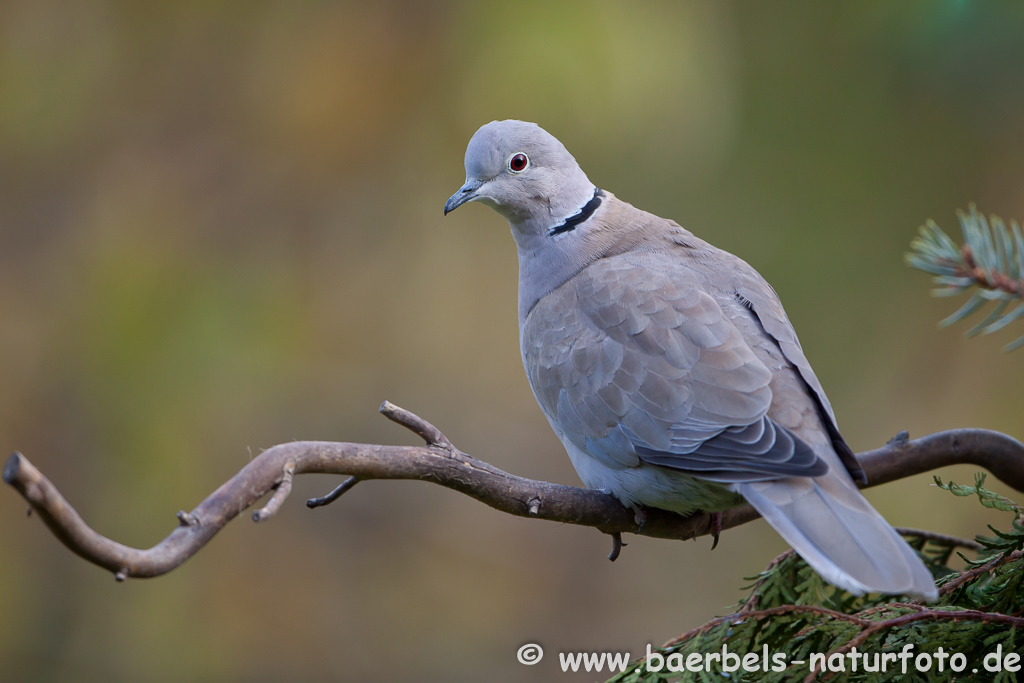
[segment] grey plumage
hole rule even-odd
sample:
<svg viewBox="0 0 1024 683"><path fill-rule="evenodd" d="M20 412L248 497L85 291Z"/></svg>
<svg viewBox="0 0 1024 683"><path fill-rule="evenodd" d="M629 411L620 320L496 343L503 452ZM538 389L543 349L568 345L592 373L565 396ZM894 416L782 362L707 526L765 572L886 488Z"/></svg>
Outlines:
<svg viewBox="0 0 1024 683"><path fill-rule="evenodd" d="M852 592L878 591L936 597L932 576L912 550L859 493L852 478L864 475L838 430L833 412L773 289L748 263L703 241L675 223L640 210L593 185L561 143L534 124L506 120L485 125L472 137L466 155L467 183L447 202L446 213L469 201L484 201L509 220L520 256L519 315L523 362L536 398L586 486L610 491L626 505L645 505L684 513L721 510L746 499L824 578Z"/></svg>

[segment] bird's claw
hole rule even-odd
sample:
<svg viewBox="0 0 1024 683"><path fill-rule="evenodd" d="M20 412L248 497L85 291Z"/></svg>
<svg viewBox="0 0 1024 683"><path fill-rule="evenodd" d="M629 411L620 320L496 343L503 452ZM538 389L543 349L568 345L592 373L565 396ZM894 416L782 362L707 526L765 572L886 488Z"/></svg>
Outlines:
<svg viewBox="0 0 1024 683"><path fill-rule="evenodd" d="M722 529L723 515L722 511L711 513L711 534L713 537L713 542L711 550L714 550L717 546L719 542Z"/></svg>
<svg viewBox="0 0 1024 683"><path fill-rule="evenodd" d="M611 534L613 545L612 549L608 557L608 559L613 562L619 557L622 548L628 545L628 544L622 541L621 534L620 532L615 532Z"/></svg>

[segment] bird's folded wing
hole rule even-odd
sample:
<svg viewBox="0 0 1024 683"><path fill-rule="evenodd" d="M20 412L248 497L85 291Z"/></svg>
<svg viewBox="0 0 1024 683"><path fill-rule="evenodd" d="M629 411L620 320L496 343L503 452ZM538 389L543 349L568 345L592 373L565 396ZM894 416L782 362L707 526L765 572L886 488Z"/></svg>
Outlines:
<svg viewBox="0 0 1024 683"><path fill-rule="evenodd" d="M751 267L739 258L729 255L733 261L730 265L735 277L735 291L747 304L759 321L764 332L775 340L786 359L794 366L806 385L809 393L815 398L820 409L822 421L830 435L836 453L855 480L866 483L866 476L856 456L840 434L832 407L821 385L803 352L795 331L774 289Z"/></svg>
<svg viewBox="0 0 1024 683"><path fill-rule="evenodd" d="M757 481L792 476L820 476L829 467L798 437L766 416L771 400L771 371L759 360L713 298L698 288L685 266L667 254L632 252L597 261L539 302L529 314L523 330L524 359L532 387L543 409L574 444L608 466L619 469L645 462L721 482Z"/></svg>

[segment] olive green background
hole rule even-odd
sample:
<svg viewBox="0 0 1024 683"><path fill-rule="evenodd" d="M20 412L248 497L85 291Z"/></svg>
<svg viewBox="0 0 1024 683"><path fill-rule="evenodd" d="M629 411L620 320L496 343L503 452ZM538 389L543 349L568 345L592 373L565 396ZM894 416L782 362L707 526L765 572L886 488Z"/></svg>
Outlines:
<svg viewBox="0 0 1024 683"><path fill-rule="evenodd" d="M375 413L386 398L435 422L460 448L515 474L576 485L579 481L531 396L518 355L515 249L502 218L476 204L443 218L443 202L462 184L464 146L477 127L497 117L534 120L565 142L595 183L749 260L777 289L855 450L877 447L903 428L915 436L961 426L991 427L1020 437L1024 353L1000 354L1012 331L973 341L935 324L956 305L927 297L928 278L902 265L902 254L927 217L958 235L955 211L974 201L986 212L1024 219L1024 11L1011 2L794 3L654 2L94 2L11 1L0 3L0 449L24 451L96 529L124 543L149 547L173 528L175 511L192 507L263 448L294 438L415 444L411 436ZM602 676L559 674L557 651L608 649L636 654L729 609L746 581L786 546L762 521L726 533L714 553L707 538L685 543L631 538L618 563L608 563L609 539L590 529L513 518L426 482L367 482L330 507L309 512L301 500L328 491L338 478L305 476L277 518L258 527L241 517L182 568L163 578L120 583L62 548L11 489L0 490L0 676L5 680L162 681L310 680L589 681ZM924 475L868 492L892 523L971 537L999 518L935 488ZM516 649L527 641L543 644L548 656L531 669L515 662ZM942 473L970 480L972 467Z"/></svg>

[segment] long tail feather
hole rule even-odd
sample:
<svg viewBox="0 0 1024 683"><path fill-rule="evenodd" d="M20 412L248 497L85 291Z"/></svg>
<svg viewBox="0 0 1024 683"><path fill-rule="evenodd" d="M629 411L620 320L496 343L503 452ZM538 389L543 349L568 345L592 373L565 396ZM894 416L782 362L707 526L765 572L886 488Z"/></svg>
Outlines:
<svg viewBox="0 0 1024 683"><path fill-rule="evenodd" d="M873 591L891 594L907 594L933 601L938 595L932 575L913 550L842 474L832 472L816 479L796 478L739 484L736 489L825 580L855 594Z"/></svg>

